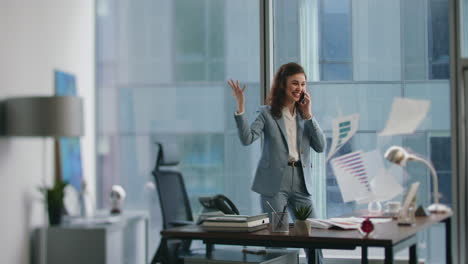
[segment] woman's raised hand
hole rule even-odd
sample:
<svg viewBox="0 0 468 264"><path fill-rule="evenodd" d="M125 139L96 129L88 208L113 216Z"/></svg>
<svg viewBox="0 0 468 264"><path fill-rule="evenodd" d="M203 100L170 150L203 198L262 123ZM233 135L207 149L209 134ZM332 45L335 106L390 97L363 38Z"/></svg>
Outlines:
<svg viewBox="0 0 468 264"><path fill-rule="evenodd" d="M237 112L239 113L243 113L245 110L245 99L244 92L246 88L246 87L245 83L242 88L240 88L240 84L238 80L237 81L233 81L232 79L228 81L228 83L232 90L232 93L237 103Z"/></svg>

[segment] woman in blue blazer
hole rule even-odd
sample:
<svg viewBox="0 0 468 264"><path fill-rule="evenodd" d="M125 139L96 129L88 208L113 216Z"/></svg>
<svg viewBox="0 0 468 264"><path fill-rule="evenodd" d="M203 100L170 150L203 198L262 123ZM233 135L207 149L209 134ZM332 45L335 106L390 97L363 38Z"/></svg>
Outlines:
<svg viewBox="0 0 468 264"><path fill-rule="evenodd" d="M252 190L260 194L262 209L266 212L272 213L269 204L277 211L282 211L287 206L293 218L292 209L303 206L309 206L313 208L311 195L313 191L313 187L311 175L311 169L313 165L310 158L310 149L319 152L323 152L325 147L324 135L311 111L311 102L310 95L306 89L306 75L302 66L296 63L288 63L281 66L276 73L273 82L268 99L268 104L259 108L255 121L250 124L244 114L245 108L245 100L244 93L246 86L241 87L239 81L230 80L228 83L232 89L233 95L237 102L237 110L235 116L239 137L243 145L249 145L263 135L262 154L255 175Z"/></svg>

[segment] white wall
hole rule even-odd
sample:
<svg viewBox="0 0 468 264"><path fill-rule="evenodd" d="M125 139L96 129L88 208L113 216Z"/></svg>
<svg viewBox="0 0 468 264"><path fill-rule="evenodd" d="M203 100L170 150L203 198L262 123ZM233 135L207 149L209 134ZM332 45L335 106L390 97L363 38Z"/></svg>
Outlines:
<svg viewBox="0 0 468 264"><path fill-rule="evenodd" d="M82 140L82 151L85 179L92 184L91 190L94 194L95 165L94 160L94 33L94 0L0 0L0 100L13 96L34 95L50 95L54 94L53 77L53 69L59 69L76 74L78 93L85 98L85 135ZM30 263L30 237L32 229L43 224L43 212L38 187L46 174L47 182L52 183L53 163L52 140L36 138L0 137L0 208L1 212L0 223L0 263Z"/></svg>

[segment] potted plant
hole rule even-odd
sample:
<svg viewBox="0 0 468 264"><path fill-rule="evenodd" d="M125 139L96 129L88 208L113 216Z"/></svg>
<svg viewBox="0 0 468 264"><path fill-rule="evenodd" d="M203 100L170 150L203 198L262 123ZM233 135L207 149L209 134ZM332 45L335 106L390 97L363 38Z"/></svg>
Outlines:
<svg viewBox="0 0 468 264"><path fill-rule="evenodd" d="M312 207L310 206L301 206L303 207L298 207L293 210L293 211L295 218L294 227L294 231L295 235L303 235L307 236L310 235L311 228L311 224L307 219L310 215L312 212Z"/></svg>
<svg viewBox="0 0 468 264"><path fill-rule="evenodd" d="M64 207L63 203L64 195L64 190L67 185L67 182L60 180L56 180L52 188L41 187L40 190L44 194L48 212L49 221L50 225L59 225L61 222L62 216L64 212Z"/></svg>

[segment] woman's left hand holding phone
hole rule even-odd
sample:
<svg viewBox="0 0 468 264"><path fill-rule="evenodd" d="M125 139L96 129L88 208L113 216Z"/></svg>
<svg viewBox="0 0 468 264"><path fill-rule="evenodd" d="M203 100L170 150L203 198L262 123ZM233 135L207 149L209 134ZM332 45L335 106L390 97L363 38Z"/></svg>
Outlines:
<svg viewBox="0 0 468 264"><path fill-rule="evenodd" d="M233 81L232 79L228 81L228 83L232 90L232 93L237 103L237 113L243 113L245 110L245 99L244 92L246 88L246 87L245 83L242 88L240 88L240 84L238 80L237 81Z"/></svg>

